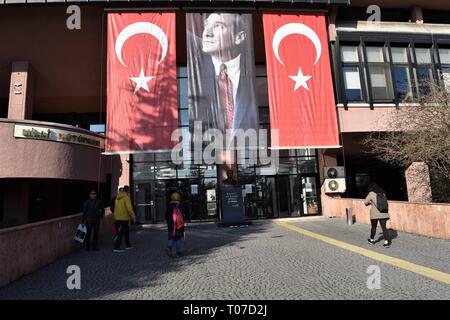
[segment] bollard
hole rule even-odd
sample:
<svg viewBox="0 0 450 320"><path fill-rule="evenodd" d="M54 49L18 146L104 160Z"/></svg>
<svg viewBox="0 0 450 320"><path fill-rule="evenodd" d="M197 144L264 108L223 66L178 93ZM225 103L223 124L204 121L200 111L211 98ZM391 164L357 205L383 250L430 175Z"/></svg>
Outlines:
<svg viewBox="0 0 450 320"><path fill-rule="evenodd" d="M351 208L346 208L346 215L347 225L352 225L352 221Z"/></svg>

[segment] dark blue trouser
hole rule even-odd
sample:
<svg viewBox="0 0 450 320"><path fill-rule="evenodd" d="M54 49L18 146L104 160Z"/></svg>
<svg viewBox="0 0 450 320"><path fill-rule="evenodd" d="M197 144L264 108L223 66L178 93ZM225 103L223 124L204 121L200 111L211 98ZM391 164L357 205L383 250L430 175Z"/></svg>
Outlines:
<svg viewBox="0 0 450 320"><path fill-rule="evenodd" d="M116 221L116 224L119 230L119 233L116 240L114 248L117 249L119 249L120 248L123 236L125 236L125 241L126 247L131 247L129 236L129 221Z"/></svg>

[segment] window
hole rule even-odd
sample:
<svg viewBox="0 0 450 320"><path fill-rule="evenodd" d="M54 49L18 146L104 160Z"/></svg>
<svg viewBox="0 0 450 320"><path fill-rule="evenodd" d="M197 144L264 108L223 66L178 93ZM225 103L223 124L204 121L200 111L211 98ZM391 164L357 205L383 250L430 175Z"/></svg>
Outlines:
<svg viewBox="0 0 450 320"><path fill-rule="evenodd" d="M450 90L450 42L444 39L442 44L437 42L426 44L422 43L416 44L411 41L404 42L399 38L394 40L381 38L367 38L372 42L366 42L364 38L351 40L351 36L345 35L346 42L339 42L339 55L341 84L340 102L346 105L350 102L387 103L394 102L398 105L404 103L411 103L415 101L421 96L429 94L431 89L429 84L437 81Z"/></svg>
<svg viewBox="0 0 450 320"><path fill-rule="evenodd" d="M385 55L385 47L366 47L366 52L369 69L371 88L372 97L374 101L390 101L394 99L392 84L392 78L390 70L389 60L387 55Z"/></svg>
<svg viewBox="0 0 450 320"><path fill-rule="evenodd" d="M414 98L412 76L412 69L409 62L408 48L404 47L391 47L391 52L393 65L394 81L395 97L398 102L412 102Z"/></svg>
<svg viewBox="0 0 450 320"><path fill-rule="evenodd" d="M364 100L360 76L360 67L358 50L358 46L341 46L341 59L343 63L343 73L344 91L345 100L350 102L357 101L362 101Z"/></svg>
<svg viewBox="0 0 450 320"><path fill-rule="evenodd" d="M422 96L430 94L430 82L434 81L433 73L433 69L431 55L431 48L415 48L416 62L417 60L416 67L416 71L415 75L418 87L419 94Z"/></svg>
<svg viewBox="0 0 450 320"><path fill-rule="evenodd" d="M441 71L443 83L446 89L450 91L450 49L438 49L441 66Z"/></svg>
<svg viewBox="0 0 450 320"><path fill-rule="evenodd" d="M91 124L89 130L93 132L101 134L105 134L105 125L103 124Z"/></svg>
<svg viewBox="0 0 450 320"><path fill-rule="evenodd" d="M345 96L347 101L361 101L363 100L361 84L360 79L360 74L359 67L344 67L343 70L344 82L345 92Z"/></svg>
<svg viewBox="0 0 450 320"><path fill-rule="evenodd" d="M450 66L450 49L440 49L438 50L441 64L449 64Z"/></svg>
<svg viewBox="0 0 450 320"><path fill-rule="evenodd" d="M178 95L179 117L179 123L181 127L185 127L189 126L189 115L188 92L188 86L187 71L187 67L183 66L177 68L178 72L178 80L177 78L178 86Z"/></svg>

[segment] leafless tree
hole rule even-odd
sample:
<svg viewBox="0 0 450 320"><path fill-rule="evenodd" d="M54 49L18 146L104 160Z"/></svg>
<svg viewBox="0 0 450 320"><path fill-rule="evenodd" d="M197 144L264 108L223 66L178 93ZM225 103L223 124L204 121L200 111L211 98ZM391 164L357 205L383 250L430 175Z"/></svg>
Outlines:
<svg viewBox="0 0 450 320"><path fill-rule="evenodd" d="M389 112L379 120L386 122L382 125L393 130L385 132L372 132L366 137L365 141L371 153L381 160L387 163L400 166L406 169L412 162L424 162L429 166L432 184L433 200L438 201L450 202L450 92L437 84L431 83L426 83L427 93L422 95L414 105L402 107Z"/></svg>

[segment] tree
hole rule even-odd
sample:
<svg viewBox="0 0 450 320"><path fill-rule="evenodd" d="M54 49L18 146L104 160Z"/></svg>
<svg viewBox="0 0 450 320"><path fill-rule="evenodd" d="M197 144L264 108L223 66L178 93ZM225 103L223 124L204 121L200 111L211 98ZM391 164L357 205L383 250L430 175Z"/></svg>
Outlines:
<svg viewBox="0 0 450 320"><path fill-rule="evenodd" d="M434 83L421 84L421 89L426 91L414 105L389 111L379 120L392 131L369 133L364 142L369 148L369 152L384 162L406 168L414 162L425 162L429 167L434 201L450 202L450 91Z"/></svg>

